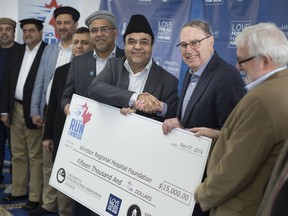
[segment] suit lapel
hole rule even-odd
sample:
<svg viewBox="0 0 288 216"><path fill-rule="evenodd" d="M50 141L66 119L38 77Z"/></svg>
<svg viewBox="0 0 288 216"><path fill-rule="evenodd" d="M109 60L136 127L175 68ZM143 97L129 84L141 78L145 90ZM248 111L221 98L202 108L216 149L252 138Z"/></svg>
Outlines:
<svg viewBox="0 0 288 216"><path fill-rule="evenodd" d="M16 58L14 58L13 63L14 63L12 67L13 68L10 73L15 75L11 75L12 82L12 86L15 86L15 90L16 88L17 83L21 68L22 62L24 58L25 52L25 47L26 47L25 45L21 45L20 50L19 48L19 52L15 53L17 54Z"/></svg>
<svg viewBox="0 0 288 216"><path fill-rule="evenodd" d="M196 103L199 99L205 90L213 75L213 72L209 66L208 64L201 76L193 92L187 105L185 113L183 117L182 124L184 125L186 124L191 113Z"/></svg>
<svg viewBox="0 0 288 216"><path fill-rule="evenodd" d="M143 92L148 92L152 94L157 85L158 82L160 78L157 66L155 62L153 60L152 65L152 66L149 73L145 86L143 90Z"/></svg>
<svg viewBox="0 0 288 216"><path fill-rule="evenodd" d="M88 70L87 70L90 76L96 77L96 60L94 56L93 57L93 52L92 50L90 57L88 58L87 65Z"/></svg>
<svg viewBox="0 0 288 216"><path fill-rule="evenodd" d="M46 45L42 40L42 42L40 46L34 59L30 69L26 80L29 80L30 78L33 74L33 72L37 72L40 62L41 57L43 52Z"/></svg>
<svg viewBox="0 0 288 216"><path fill-rule="evenodd" d="M125 66L124 67L124 63L126 59L127 58L123 58L123 60L121 61L116 61L120 63L116 65L118 66L117 67L116 70L121 71L123 70L125 72L120 72L119 84L119 88L126 89L130 88L129 87L129 73Z"/></svg>
<svg viewBox="0 0 288 216"><path fill-rule="evenodd" d="M179 104L177 110L177 118L180 119L181 119L182 109L183 102L185 95L187 89L190 82L191 77L191 73L189 72L189 68L186 72L185 76L183 81L181 94L179 100Z"/></svg>
<svg viewBox="0 0 288 216"><path fill-rule="evenodd" d="M123 50L116 46L116 53L115 57L118 58L126 57L125 56L124 50Z"/></svg>

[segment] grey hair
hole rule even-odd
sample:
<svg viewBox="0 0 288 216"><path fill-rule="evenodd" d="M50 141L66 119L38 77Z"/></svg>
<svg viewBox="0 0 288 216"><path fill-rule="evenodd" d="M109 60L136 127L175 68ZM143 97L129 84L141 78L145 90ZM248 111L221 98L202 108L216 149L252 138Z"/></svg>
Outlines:
<svg viewBox="0 0 288 216"><path fill-rule="evenodd" d="M193 20L185 24L182 28L182 29L186 27L195 27L201 30L206 34L204 35L211 36L212 36L212 30L211 26L208 22L201 20Z"/></svg>
<svg viewBox="0 0 288 216"><path fill-rule="evenodd" d="M248 52L250 56L269 56L275 64L280 65L278 66L283 66L287 65L288 61L288 41L285 35L281 29L277 27L274 23L258 23L260 24L253 25L246 27L243 31L239 33L235 40L236 47L239 48L246 46L248 47Z"/></svg>

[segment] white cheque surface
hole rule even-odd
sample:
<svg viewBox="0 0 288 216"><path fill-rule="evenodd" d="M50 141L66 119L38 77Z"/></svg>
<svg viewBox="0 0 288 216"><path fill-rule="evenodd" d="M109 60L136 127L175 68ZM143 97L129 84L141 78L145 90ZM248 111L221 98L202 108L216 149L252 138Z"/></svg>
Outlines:
<svg viewBox="0 0 288 216"><path fill-rule="evenodd" d="M121 115L118 109L78 96L74 94L70 108L70 114L66 120L60 144L50 180L51 185L100 215L143 216L191 216L194 206L193 192L195 188L201 181L211 143L211 139L195 137L189 132L180 129L174 130L167 136L162 134L162 123L134 114L126 116Z"/></svg>

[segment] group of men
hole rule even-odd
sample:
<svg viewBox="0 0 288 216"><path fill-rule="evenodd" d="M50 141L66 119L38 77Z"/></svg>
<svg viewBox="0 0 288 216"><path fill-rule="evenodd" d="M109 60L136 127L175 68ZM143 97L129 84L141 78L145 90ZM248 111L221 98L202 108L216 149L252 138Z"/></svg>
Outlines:
<svg viewBox="0 0 288 216"><path fill-rule="evenodd" d="M47 46L42 40L43 21L32 18L21 20L20 25L23 32L24 46L11 43L7 47L15 46L12 50L5 66L2 57L4 52L0 49L1 59L0 63L1 99L0 109L2 122L10 128L11 136L12 170L12 193L2 198L7 202L25 198L28 194L29 200L23 207L32 216L49 214L57 212L61 215L98 215L49 185L50 176L66 116L68 112L73 92L119 108L123 114L135 113L163 122L163 132L166 136L174 128L182 128L197 134L215 138L209 157L206 174L194 194L196 204L193 215L230 216L249 216L256 215L272 170L283 145L288 136L288 127L285 121L288 117L287 82L288 42L283 32L272 23L262 23L248 27L239 34L236 40L238 64L236 69L221 58L214 49L214 39L211 27L207 22L200 20L192 20L182 27L178 47L184 62L190 67L187 71L178 98L178 79L154 62L152 57L154 36L151 26L145 16L138 14L132 15L123 36L124 51L115 45L115 41L118 34L116 17L109 11L96 11L86 18L85 23L88 28L82 27L77 29L80 15L76 9L65 5L53 11L60 42ZM1 48L4 41L3 32L15 31L16 23L9 18L0 18L0 32ZM247 74L248 85L244 88L244 83L237 69ZM1 128L1 135L6 130L2 124Z"/></svg>

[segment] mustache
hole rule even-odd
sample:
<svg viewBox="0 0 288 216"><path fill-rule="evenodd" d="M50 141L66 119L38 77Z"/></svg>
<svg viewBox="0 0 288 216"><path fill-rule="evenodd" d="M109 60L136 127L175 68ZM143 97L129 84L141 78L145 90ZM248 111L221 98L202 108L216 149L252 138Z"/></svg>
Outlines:
<svg viewBox="0 0 288 216"><path fill-rule="evenodd" d="M64 29L60 29L59 32L60 33L64 32L68 32L68 30Z"/></svg>

